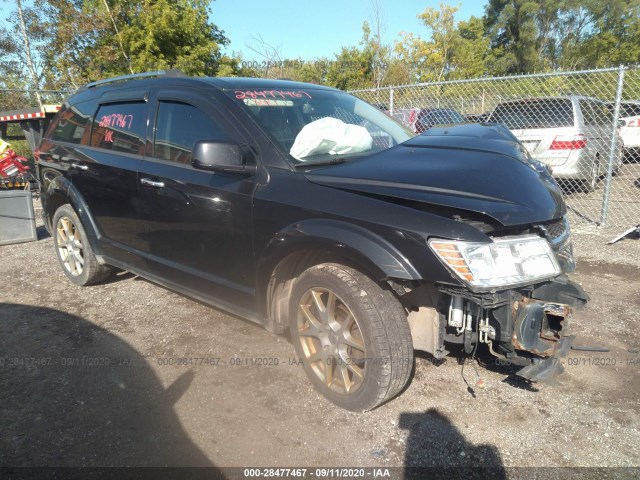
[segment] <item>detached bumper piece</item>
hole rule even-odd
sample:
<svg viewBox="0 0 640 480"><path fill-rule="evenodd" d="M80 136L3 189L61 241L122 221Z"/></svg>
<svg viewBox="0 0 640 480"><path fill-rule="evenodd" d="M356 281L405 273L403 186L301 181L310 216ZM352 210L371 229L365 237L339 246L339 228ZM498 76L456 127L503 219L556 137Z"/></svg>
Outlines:
<svg viewBox="0 0 640 480"><path fill-rule="evenodd" d="M532 363L519 370L516 374L531 381L547 382L564 371L561 360L570 351L572 342L576 337L567 335L567 327L566 323L571 315L572 309L569 305L549 302L527 298L521 298L519 302L515 302L513 314L515 321L512 343L516 351L525 351L540 357L529 359Z"/></svg>
<svg viewBox="0 0 640 480"><path fill-rule="evenodd" d="M531 365L525 367L518 371L517 375L532 381L541 382L549 382L556 376L564 372L564 368L560 359L568 354L571 344L576 336L568 336L560 339L557 345L553 356L545 359L537 359L533 361Z"/></svg>

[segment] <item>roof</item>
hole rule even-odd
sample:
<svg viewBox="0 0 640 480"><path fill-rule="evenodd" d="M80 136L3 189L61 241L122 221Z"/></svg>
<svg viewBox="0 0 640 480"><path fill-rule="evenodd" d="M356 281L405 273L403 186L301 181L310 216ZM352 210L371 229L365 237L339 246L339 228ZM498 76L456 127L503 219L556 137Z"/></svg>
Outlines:
<svg viewBox="0 0 640 480"><path fill-rule="evenodd" d="M240 77L191 77L174 73L165 75L164 74L154 75L159 72L150 72L146 74L138 74L131 76L116 77L92 83L82 87L72 95L74 99L73 103L79 102L91 99L113 89L148 88L165 85L173 87L182 85L186 87L203 86L220 90L277 90L281 91L288 90L317 89L329 91L338 91L335 89L320 85L280 79L250 78Z"/></svg>
<svg viewBox="0 0 640 480"><path fill-rule="evenodd" d="M221 89L227 90L236 89L282 89L286 88L307 89L309 88L327 90L337 90L332 88L321 85L307 83L284 79L253 78L243 77L186 77L205 81Z"/></svg>

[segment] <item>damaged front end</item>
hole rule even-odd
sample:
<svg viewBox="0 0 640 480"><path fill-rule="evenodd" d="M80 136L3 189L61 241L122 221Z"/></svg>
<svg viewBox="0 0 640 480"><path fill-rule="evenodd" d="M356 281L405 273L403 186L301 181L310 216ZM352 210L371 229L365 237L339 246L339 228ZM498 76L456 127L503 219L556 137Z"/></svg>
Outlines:
<svg viewBox="0 0 640 480"><path fill-rule="evenodd" d="M408 316L414 339L414 348L432 353L437 359L447 355L446 344L461 344L468 355L481 344L487 345L489 352L503 362L521 366L517 374L531 381L548 381L563 371L561 358L567 355L574 339L569 330L569 320L574 309L583 307L589 298L580 285L571 281L564 274L540 284L494 293L474 293L462 288L439 285L437 296L440 300L438 309L419 308Z"/></svg>
<svg viewBox="0 0 640 480"><path fill-rule="evenodd" d="M583 307L589 298L580 285L570 280L565 274L575 269L568 224L565 218L542 227L534 226L520 235L494 238L490 245L447 240L430 240L430 246L442 262L461 280L464 286L437 284L430 304L436 308L414 308L409 318L416 349L424 350L441 359L447 353L446 344L460 344L469 355L481 344L487 345L489 352L503 362L521 366L517 374L531 381L547 381L563 371L561 358L567 355L574 337L569 333L569 320L574 309ZM417 300L419 291L406 298ZM426 332L423 325L430 325Z"/></svg>
<svg viewBox="0 0 640 480"><path fill-rule="evenodd" d="M490 294L475 294L457 289L443 288L440 292L450 299L449 310L444 327L443 341L463 344L466 352L470 354L475 344L486 344L492 355L508 363L523 366L516 374L532 381L546 381L561 373L563 369L560 359L568 354L574 337L570 334L569 320L575 308L582 308L590 298L580 286L561 275L553 280L531 287Z"/></svg>

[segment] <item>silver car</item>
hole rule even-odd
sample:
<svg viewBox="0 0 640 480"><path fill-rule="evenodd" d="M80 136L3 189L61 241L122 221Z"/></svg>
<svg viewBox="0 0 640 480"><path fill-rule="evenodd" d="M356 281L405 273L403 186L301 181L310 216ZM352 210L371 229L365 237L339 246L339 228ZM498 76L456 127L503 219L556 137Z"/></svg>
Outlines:
<svg viewBox="0 0 640 480"><path fill-rule="evenodd" d="M589 191L595 189L599 180L607 171L610 154L613 131L613 117L605 103L595 98L573 95L512 100L498 104L487 121L504 124L515 135L534 158L550 166L554 176L561 184L565 180L578 181ZM617 136L613 169L615 174L622 164L622 143Z"/></svg>

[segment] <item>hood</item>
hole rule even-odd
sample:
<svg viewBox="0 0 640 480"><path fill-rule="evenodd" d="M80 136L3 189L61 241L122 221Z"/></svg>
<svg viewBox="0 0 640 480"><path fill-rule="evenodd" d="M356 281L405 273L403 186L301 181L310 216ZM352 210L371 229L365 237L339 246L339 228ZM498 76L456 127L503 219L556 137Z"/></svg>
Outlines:
<svg viewBox="0 0 640 480"><path fill-rule="evenodd" d="M558 218L567 213L560 189L546 170L533 162L510 132L503 127L484 125L466 125L457 127L435 128L404 143L379 153L332 166L307 172L306 177L312 182L330 187L395 199L406 200L484 214L507 226L542 222Z"/></svg>

